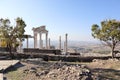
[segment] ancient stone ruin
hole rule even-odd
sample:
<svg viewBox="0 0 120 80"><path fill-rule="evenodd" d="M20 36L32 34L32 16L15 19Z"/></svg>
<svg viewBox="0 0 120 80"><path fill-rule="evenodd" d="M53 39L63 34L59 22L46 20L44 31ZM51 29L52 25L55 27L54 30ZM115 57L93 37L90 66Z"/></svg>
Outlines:
<svg viewBox="0 0 120 80"><path fill-rule="evenodd" d="M39 47L41 49L43 49L43 45L42 34L45 33L46 35L46 47L44 48L48 49L48 31L47 31L45 26L39 26L41 27L34 28L32 29L34 34L34 48L37 48L37 34L39 34L40 39L39 40L39 44L40 42ZM49 46L50 46L50 45L49 44Z"/></svg>
<svg viewBox="0 0 120 80"><path fill-rule="evenodd" d="M68 50L68 38L67 37L68 37L68 34L65 34L65 42L64 42L64 48L62 49L62 46L61 46L62 44L61 44L62 42L61 42L61 36L59 37L59 48L58 49L55 48L55 49L51 48L51 41L50 38L48 39L48 30L46 30L46 26L40 26L40 27L37 27L35 28L33 27L32 31L33 30L34 48L28 48L28 40L27 40L27 48L24 48L24 51L26 53L26 52L30 52L32 50L32 52L35 52L34 50L39 49L39 50L44 50L44 51L42 51L42 52L46 52L47 50L53 50L52 52L54 52L54 50L58 50L59 53L59 49L60 51L63 50L64 52L66 54ZM45 46L43 45L43 39L42 39L42 35L45 34ZM38 45L38 41L37 40L39 40L39 45ZM39 39L38 39L38 35L39 35ZM45 51L46 50L46 51ZM41 51L40 52L41 52Z"/></svg>

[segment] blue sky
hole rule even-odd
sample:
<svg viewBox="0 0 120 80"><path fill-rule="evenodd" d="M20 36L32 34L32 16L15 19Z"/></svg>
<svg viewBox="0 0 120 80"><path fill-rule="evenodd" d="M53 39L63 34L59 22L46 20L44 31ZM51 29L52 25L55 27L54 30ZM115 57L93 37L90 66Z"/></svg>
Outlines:
<svg viewBox="0 0 120 80"><path fill-rule="evenodd" d="M42 25L46 25L47 30L49 30L49 36L51 39L52 40L58 40L58 39L60 35L64 38L64 34L68 32L69 40L86 41L92 41L94 40L91 35L91 25L96 23L99 24L102 20L111 19L115 19L120 20L120 0L0 0L0 18L8 18L12 21L14 21L14 19L18 17L22 17L24 21L25 21L27 25L25 29L26 29L26 34L30 34L33 35L32 27L38 27Z"/></svg>

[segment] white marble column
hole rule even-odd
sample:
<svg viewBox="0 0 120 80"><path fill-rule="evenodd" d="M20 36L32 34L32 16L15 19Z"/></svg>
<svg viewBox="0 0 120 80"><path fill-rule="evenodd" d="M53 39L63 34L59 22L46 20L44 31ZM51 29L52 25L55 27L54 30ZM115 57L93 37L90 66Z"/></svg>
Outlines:
<svg viewBox="0 0 120 80"><path fill-rule="evenodd" d="M43 34L39 33L40 40L39 41L39 48L42 49L42 35Z"/></svg>
<svg viewBox="0 0 120 80"><path fill-rule="evenodd" d="M41 49L43 49L43 40L41 40Z"/></svg>
<svg viewBox="0 0 120 80"><path fill-rule="evenodd" d="M67 38L68 34L65 34L65 51L67 54L68 45Z"/></svg>
<svg viewBox="0 0 120 80"><path fill-rule="evenodd" d="M49 50L51 45L50 42L50 37L49 39Z"/></svg>
<svg viewBox="0 0 120 80"><path fill-rule="evenodd" d="M61 36L59 36L59 48L61 51Z"/></svg>
<svg viewBox="0 0 120 80"><path fill-rule="evenodd" d="M46 49L48 49L48 33L46 33Z"/></svg>
<svg viewBox="0 0 120 80"><path fill-rule="evenodd" d="M38 33L34 32L34 48L37 48L37 34Z"/></svg>
<svg viewBox="0 0 120 80"><path fill-rule="evenodd" d="M28 36L27 38L27 49L29 47Z"/></svg>
<svg viewBox="0 0 120 80"><path fill-rule="evenodd" d="M66 48L65 45L66 43L65 40L63 46L64 44L64 52L66 52Z"/></svg>

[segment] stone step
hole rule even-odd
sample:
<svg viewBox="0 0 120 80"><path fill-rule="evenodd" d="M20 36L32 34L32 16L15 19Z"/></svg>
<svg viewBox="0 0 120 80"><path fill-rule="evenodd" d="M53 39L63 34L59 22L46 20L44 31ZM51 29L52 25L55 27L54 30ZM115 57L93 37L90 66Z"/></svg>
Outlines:
<svg viewBox="0 0 120 80"><path fill-rule="evenodd" d="M19 60L0 60L0 71L3 71L10 67L15 65L16 64L20 62Z"/></svg>

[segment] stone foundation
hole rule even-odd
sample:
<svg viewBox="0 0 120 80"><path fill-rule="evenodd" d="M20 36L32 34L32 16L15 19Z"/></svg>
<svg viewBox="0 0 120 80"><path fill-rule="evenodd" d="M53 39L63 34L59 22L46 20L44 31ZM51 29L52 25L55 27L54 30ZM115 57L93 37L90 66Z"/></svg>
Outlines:
<svg viewBox="0 0 120 80"><path fill-rule="evenodd" d="M61 50L57 49L44 49L32 48L24 48L23 51L23 53L44 53L51 54L60 55L61 54Z"/></svg>
<svg viewBox="0 0 120 80"><path fill-rule="evenodd" d="M0 52L9 52L9 49L6 47L0 47ZM16 52L16 49L12 49L12 52Z"/></svg>

